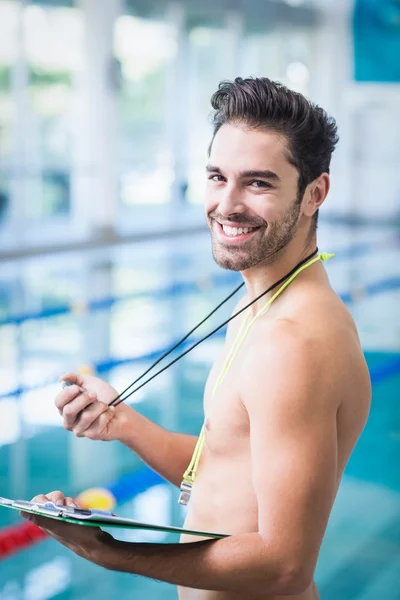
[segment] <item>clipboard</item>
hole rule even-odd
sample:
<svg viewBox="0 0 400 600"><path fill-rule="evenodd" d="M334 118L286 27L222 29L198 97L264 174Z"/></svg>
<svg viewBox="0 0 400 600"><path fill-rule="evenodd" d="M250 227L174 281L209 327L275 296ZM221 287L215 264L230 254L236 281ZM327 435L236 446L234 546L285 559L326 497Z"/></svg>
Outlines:
<svg viewBox="0 0 400 600"><path fill-rule="evenodd" d="M59 505L49 502L42 504L21 500L14 500L0 497L0 506L51 518L57 520L83 526L102 527L112 527L128 529L132 529L156 531L168 533L176 533L218 539L229 537L229 535L212 532L200 531L170 526L166 526L140 522L132 519L120 517L113 513L100 510L77 508Z"/></svg>

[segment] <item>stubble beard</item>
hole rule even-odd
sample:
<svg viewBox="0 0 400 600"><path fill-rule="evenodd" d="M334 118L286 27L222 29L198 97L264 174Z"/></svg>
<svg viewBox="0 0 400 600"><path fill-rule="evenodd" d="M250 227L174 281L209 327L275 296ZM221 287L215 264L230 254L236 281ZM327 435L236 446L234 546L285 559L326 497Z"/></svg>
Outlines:
<svg viewBox="0 0 400 600"><path fill-rule="evenodd" d="M263 262L267 264L274 262L275 257L293 238L298 228L298 217L300 212L301 204L297 199L288 210L280 222L271 223L257 231L250 239L237 246L224 244L216 240L216 236L211 226L212 246L212 251L215 262L221 267L228 270L237 271L244 271L253 267Z"/></svg>

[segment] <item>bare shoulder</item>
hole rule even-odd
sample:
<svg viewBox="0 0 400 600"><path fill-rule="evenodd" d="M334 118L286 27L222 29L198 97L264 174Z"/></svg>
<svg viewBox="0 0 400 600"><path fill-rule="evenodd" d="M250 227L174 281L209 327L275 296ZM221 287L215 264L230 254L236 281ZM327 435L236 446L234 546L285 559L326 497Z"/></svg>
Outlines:
<svg viewBox="0 0 400 600"><path fill-rule="evenodd" d="M271 317L270 321L271 331L271 340L279 344L280 340L303 347L307 347L315 360L316 354L320 356L320 360L339 358L344 356L347 350L358 356L363 355L356 325L348 309L336 293L328 286L311 284L311 286L293 290L293 293Z"/></svg>
<svg viewBox="0 0 400 600"><path fill-rule="evenodd" d="M252 338L252 343L246 358L246 370L245 379L259 380L260 376L275 380L282 386L284 381L289 377L297 383L294 387L308 389L313 396L334 405L337 410L349 398L356 396L367 412L369 407L371 392L370 377L354 321L348 310L339 297L329 287L316 285L311 289L294 291L284 302L266 314Z"/></svg>
<svg viewBox="0 0 400 600"><path fill-rule="evenodd" d="M272 347L276 350L281 348L285 351L291 350L295 352L308 349L313 361L318 357L320 361L329 355L341 355L344 349L342 345L351 343L355 350L362 353L357 330L353 319L347 308L338 296L329 288L316 285L306 290L295 290L280 304L273 305L263 318L258 329L259 335L254 338L259 351L269 351Z"/></svg>
<svg viewBox="0 0 400 600"><path fill-rule="evenodd" d="M282 321L287 320L291 325L302 337L320 342L324 339L326 347L328 342L334 345L338 343L346 341L352 342L361 350L357 329L354 321L349 311L341 299L330 287L311 283L312 287L295 290L293 294L282 307Z"/></svg>

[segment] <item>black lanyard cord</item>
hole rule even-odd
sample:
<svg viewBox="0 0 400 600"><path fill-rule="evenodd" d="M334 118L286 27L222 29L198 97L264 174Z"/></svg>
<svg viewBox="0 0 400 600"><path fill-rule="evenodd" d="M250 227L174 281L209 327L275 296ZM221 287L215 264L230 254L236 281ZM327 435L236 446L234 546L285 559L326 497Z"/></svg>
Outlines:
<svg viewBox="0 0 400 600"><path fill-rule="evenodd" d="M248 304L211 332L191 346L191 347L165 366L123 398L121 397L167 356L172 352L180 345L207 320L225 303L243 287L244 282L238 287L226 298L206 317L168 351L164 354L139 377L133 382L115 398L109 404L109 406L117 406L139 390L152 380L170 367L214 334L247 309L261 298L281 284L292 275L303 265L318 254L318 247L316 250L300 262L288 273Z"/></svg>
<svg viewBox="0 0 400 600"><path fill-rule="evenodd" d="M123 391L113 400L108 405L111 406L124 394L134 385L139 381L146 375L165 358L171 353L187 339L193 333L203 324L221 307L229 300L244 286L244 281L226 298L217 306L197 325L190 331L179 341L170 349L166 352L141 375L134 381Z"/></svg>

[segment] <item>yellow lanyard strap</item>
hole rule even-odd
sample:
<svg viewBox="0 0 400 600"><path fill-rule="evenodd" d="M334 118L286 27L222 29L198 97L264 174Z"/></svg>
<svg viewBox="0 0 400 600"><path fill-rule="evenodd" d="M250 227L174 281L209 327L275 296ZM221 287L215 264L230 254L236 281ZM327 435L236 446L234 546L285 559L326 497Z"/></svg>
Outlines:
<svg viewBox="0 0 400 600"><path fill-rule="evenodd" d="M281 287L266 303L256 314L248 324L251 313L251 307L243 321L238 333L226 358L223 367L212 392L213 398L230 367L252 326L258 318L264 314L275 300L290 284L301 272L315 263L320 260L324 262L332 258L335 254L321 253L304 265L299 268ZM199 462L204 444L205 432L204 433L205 425L203 424L191 461L183 477L183 481L190 485L194 483Z"/></svg>

